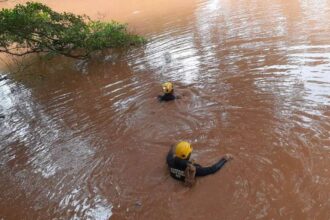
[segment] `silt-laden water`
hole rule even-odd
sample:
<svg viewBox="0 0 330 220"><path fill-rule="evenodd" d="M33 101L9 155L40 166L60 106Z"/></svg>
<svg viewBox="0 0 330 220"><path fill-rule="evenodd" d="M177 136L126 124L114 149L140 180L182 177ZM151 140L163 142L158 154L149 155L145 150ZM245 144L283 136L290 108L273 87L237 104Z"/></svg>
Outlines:
<svg viewBox="0 0 330 220"><path fill-rule="evenodd" d="M132 31L146 36L148 42L145 46L120 52L103 52L87 63L61 58L48 61L35 59L25 72L28 79L17 81L13 78L0 82L0 113L6 117L0 120L0 219L167 219L310 219L325 220L330 219L330 46L330 1L324 0L236 0L167 1L163 0L123 1L87 0L76 2L48 0L44 2L56 10L88 14L91 18L107 21L114 19L128 23ZM194 149L194 158L203 165L212 164L227 152L236 158L214 175L198 179L197 184L189 190L168 175L165 158L171 144L181 140L191 141ZM155 97L161 93L160 82L174 81L175 92L183 98L170 103L159 103ZM19 1L0 2L0 7L11 7ZM10 71L4 61L1 66L1 73Z"/></svg>

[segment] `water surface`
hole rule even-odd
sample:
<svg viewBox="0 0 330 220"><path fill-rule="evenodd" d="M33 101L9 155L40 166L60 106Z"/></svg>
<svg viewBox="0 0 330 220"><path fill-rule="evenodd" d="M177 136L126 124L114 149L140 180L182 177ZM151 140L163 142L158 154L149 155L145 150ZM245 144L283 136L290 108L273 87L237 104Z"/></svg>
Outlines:
<svg viewBox="0 0 330 220"><path fill-rule="evenodd" d="M235 0L167 1L163 0L125 1L88 0L76 2L46 0L48 5L59 11L69 11L108 21L114 19L128 23L131 30L147 37L150 41L143 47L115 53L106 52L85 63L59 57L48 62L32 58L34 64L26 69L27 80L19 81L12 79L0 82L0 113L6 116L0 120L0 219L217 219L330 219L330 213L330 98L330 1L324 0ZM203 165L211 164L227 152L236 157L215 175L199 179L193 189L188 189L168 176L165 159L170 145L180 140L193 142L194 158ZM171 103L158 103L155 97L161 93L160 82L174 81L176 93L183 98ZM19 1L0 3L0 7L11 7ZM1 72L10 72L2 59Z"/></svg>

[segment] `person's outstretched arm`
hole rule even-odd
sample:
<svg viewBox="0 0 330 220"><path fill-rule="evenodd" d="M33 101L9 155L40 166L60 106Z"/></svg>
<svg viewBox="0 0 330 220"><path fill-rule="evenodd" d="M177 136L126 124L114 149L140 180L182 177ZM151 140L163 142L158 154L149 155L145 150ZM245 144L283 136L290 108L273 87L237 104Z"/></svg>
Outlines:
<svg viewBox="0 0 330 220"><path fill-rule="evenodd" d="M227 162L231 159L233 158L227 154L226 156L219 160L218 162L211 166L207 167L202 167L202 166L198 164L194 164L196 168L196 175L194 176L204 176L215 173L216 172L222 168L225 164Z"/></svg>

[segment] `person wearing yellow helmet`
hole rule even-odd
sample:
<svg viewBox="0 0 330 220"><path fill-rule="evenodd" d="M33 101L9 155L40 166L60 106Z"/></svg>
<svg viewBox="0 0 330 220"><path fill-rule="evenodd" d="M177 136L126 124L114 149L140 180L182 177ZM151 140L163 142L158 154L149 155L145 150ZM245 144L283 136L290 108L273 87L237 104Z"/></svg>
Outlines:
<svg viewBox="0 0 330 220"><path fill-rule="evenodd" d="M179 97L174 95L174 92L173 83L169 82L166 82L162 84L162 89L164 94L163 95L159 95L158 97L159 101L169 101L173 100L177 98L179 98Z"/></svg>
<svg viewBox="0 0 330 220"><path fill-rule="evenodd" d="M190 162L190 157L193 150L190 143L185 141L181 141L176 144L169 152L167 156L167 164L169 168L170 174L175 179L186 182L187 180L187 176L190 172L190 179L192 174L192 178L195 178L195 176L204 176L215 173L223 167L225 163L232 159L232 156L229 154L227 154L216 163L211 166L205 167L191 161Z"/></svg>

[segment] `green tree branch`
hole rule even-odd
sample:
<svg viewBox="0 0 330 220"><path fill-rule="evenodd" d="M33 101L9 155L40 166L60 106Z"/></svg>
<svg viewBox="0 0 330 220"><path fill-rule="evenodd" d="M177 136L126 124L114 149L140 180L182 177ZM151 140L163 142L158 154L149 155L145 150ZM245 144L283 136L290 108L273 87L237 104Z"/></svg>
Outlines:
<svg viewBox="0 0 330 220"><path fill-rule="evenodd" d="M22 56L33 53L53 53L75 58L87 58L93 51L100 50L107 48L117 48L141 44L145 42L145 38L128 33L127 26L113 21L109 23L91 20L86 16L75 15L71 13L59 13L54 11L47 6L40 3L28 2L24 5L18 4L12 9L2 9L0 12L0 52L18 56Z"/></svg>

